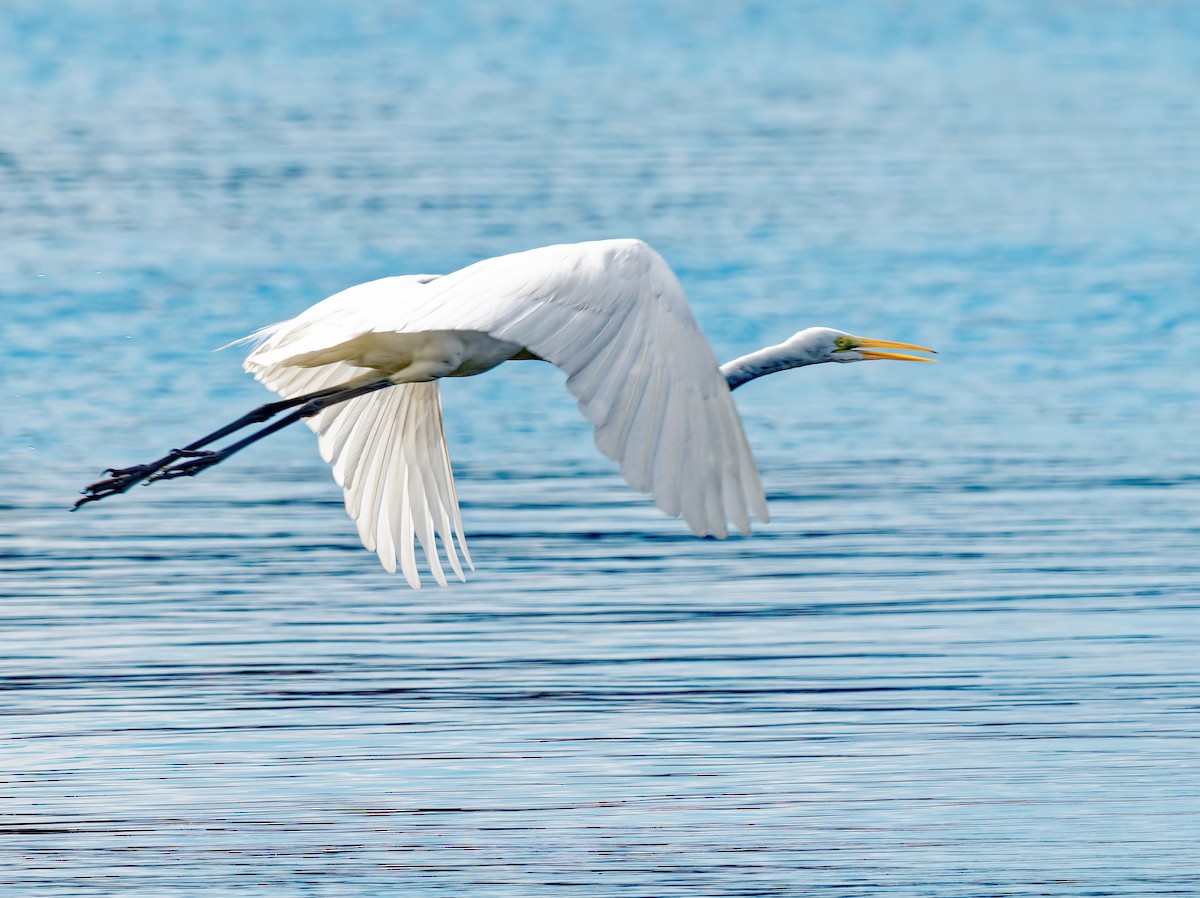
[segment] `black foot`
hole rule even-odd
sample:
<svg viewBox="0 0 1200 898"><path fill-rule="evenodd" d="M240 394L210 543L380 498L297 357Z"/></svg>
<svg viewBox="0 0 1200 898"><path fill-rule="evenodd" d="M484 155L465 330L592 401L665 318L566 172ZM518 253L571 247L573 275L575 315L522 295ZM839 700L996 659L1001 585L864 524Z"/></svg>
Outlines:
<svg viewBox="0 0 1200 898"><path fill-rule="evenodd" d="M115 479L141 475L152 470L152 466L148 465L139 465L128 468L120 469L108 468L104 473L110 475ZM96 484L91 485L86 489L90 490L100 484L109 481L101 481Z"/></svg>
<svg viewBox="0 0 1200 898"><path fill-rule="evenodd" d="M215 453L209 451L173 449L168 455L151 464L134 466L121 469L108 469L104 472L112 476L91 484L83 490L83 498L77 500L71 510L76 510L85 504L125 492L139 483L149 483L166 476L184 476L184 474L166 474L172 464L180 459L190 459L185 464L205 461Z"/></svg>
<svg viewBox="0 0 1200 898"><path fill-rule="evenodd" d="M226 453L218 451L192 451L183 456L189 459L156 471L149 478L149 482L188 476L193 476L221 461L226 457Z"/></svg>
<svg viewBox="0 0 1200 898"><path fill-rule="evenodd" d="M122 493L151 477L159 468L153 465L141 465L123 469L109 469L105 472L112 476L89 485L83 491L83 497L75 502L72 510L76 510L84 504Z"/></svg>

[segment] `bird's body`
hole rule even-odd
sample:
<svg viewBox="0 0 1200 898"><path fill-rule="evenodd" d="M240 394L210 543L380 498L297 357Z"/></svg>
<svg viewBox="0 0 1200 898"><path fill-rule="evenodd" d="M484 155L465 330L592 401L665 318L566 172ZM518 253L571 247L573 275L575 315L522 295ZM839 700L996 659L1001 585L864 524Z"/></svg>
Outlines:
<svg viewBox="0 0 1200 898"><path fill-rule="evenodd" d="M599 449L618 462L628 483L651 494L668 515L682 515L696 534L726 537L729 522L748 533L752 514L766 521L767 511L759 476L723 375L672 271L656 252L639 240L611 240L568 246L552 246L483 261L448 275L387 278L352 287L259 334L262 341L246 360L247 370L285 397L384 375L398 386L334 406L309 419L326 460L331 461L365 545L376 550L389 571L399 564L412 583L418 576L407 555L415 535L440 582L436 540L457 574L453 529L459 530L458 550L467 558L443 428L436 379L478 373L517 356L543 358L566 371L568 386L595 427Z"/></svg>
<svg viewBox="0 0 1200 898"><path fill-rule="evenodd" d="M420 544L435 580L446 583L438 550L458 577L469 562L444 432L437 379L480 374L508 360L542 359L562 369L602 452L619 463L622 475L636 489L648 492L668 515L681 515L695 534L725 538L730 525L749 533L751 515L765 522L768 514L759 476L731 396L731 388L768 372L820 362L880 358L925 359L867 350L863 346L922 347L860 338L819 327L720 367L691 312L683 288L663 258L640 240L623 239L547 247L482 261L450 274L390 277L352 287L318 303L296 317L253 334L256 345L245 361L246 370L286 399L250 416L155 464L128 470L90 487L83 502L126 490L133 482L193 474L226 455L193 448L318 396L287 420L303 418L317 432L322 456L331 463L365 547L376 550L386 569L400 568L414 588L420 584L414 543ZM280 422L224 452L229 453L279 427Z"/></svg>

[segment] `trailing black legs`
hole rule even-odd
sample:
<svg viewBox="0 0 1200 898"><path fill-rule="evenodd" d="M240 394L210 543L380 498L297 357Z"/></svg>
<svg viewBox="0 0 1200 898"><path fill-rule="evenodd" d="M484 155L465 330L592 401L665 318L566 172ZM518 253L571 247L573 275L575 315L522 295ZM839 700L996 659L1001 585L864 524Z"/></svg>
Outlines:
<svg viewBox="0 0 1200 898"><path fill-rule="evenodd" d="M352 387L340 386L263 405L238 419L180 449L173 449L162 457L148 464L119 469L108 469L105 473L111 476L87 486L71 510L75 510L87 503L125 492L137 484L195 475L215 465L249 445L296 422L319 413L329 407L392 385L392 381L384 379ZM292 407L296 410L228 446L214 450L203 448L254 424L266 422Z"/></svg>

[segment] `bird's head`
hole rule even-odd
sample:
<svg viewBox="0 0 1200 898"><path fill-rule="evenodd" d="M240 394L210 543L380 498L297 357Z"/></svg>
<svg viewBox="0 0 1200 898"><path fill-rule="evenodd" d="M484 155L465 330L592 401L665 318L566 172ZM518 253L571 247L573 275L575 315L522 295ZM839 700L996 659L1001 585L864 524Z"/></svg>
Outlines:
<svg viewBox="0 0 1200 898"><path fill-rule="evenodd" d="M868 360L890 360L930 362L935 359L901 353L880 350L898 349L930 353L935 351L918 345L856 336L836 329L821 327L812 327L797 333L784 344L797 357L809 364L825 362L837 362L841 363Z"/></svg>
<svg viewBox="0 0 1200 898"><path fill-rule="evenodd" d="M829 362L849 362L887 359L905 361L929 362L933 359L903 353L882 351L886 349L900 349L930 353L934 351L918 345L856 336L839 330L822 327L813 327L800 331L782 343L765 348L733 360L720 367L731 390L761 376L788 369Z"/></svg>

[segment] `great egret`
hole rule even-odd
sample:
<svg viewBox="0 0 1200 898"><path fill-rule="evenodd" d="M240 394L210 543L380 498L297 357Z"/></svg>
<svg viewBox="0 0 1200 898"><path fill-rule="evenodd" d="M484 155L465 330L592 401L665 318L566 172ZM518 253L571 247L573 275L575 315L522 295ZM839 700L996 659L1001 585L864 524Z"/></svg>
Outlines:
<svg viewBox="0 0 1200 898"><path fill-rule="evenodd" d="M616 462L629 486L648 493L666 514L683 517L694 534L725 538L728 522L748 534L751 516L768 521L764 492L729 391L755 378L785 369L822 363L884 359L932 361L886 349L933 352L921 346L859 337L819 326L719 366L689 307L682 285L660 255L639 239L617 239L541 248L478 262L451 274L390 277L355 286L325 299L290 320L264 328L244 339L257 343L243 364L246 370L285 399L261 407L209 435L150 464L106 471L109 476L87 487L75 507L126 491L137 483L192 476L284 426L304 419L315 432L365 547L376 551L388 572L399 566L414 589L421 585L414 543L420 544L435 581L446 586L437 543L456 576L465 579L460 559L473 569L464 536L443 427L438 378L478 375L507 360L546 360L567 372L567 385L594 426L598 449ZM246 427L276 418L273 422L221 450L203 448Z"/></svg>

